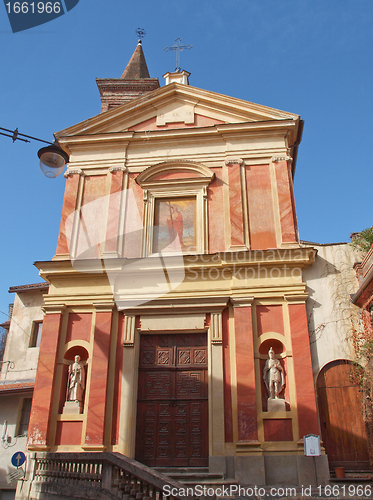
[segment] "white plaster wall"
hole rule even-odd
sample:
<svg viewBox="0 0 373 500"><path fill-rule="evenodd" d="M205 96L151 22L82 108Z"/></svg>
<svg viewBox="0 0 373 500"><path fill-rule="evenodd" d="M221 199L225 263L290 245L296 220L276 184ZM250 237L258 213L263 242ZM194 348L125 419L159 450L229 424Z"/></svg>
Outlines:
<svg viewBox="0 0 373 500"><path fill-rule="evenodd" d="M10 369L7 363L3 363L0 380L3 381L35 379L37 365L39 353L39 348L30 348L29 346L33 321L43 321L43 313L41 307L43 303L42 292L39 290L31 290L22 292L15 294L13 313L4 354L3 361L10 361L14 363L14 368Z"/></svg>
<svg viewBox="0 0 373 500"><path fill-rule="evenodd" d="M307 291L309 295L307 302L307 311L313 371L315 379L321 368L329 362L338 359L355 359L351 341L351 335L354 329L358 332L359 326L359 308L351 303L350 296L358 289L358 283L353 266L358 257L353 248L347 243L320 246L311 245L318 250L315 263L303 271L303 278L307 285Z"/></svg>
<svg viewBox="0 0 373 500"><path fill-rule="evenodd" d="M42 292L38 290L28 290L15 294L13 312L5 349L3 361L10 361L14 363L14 368L9 368L8 363L3 363L1 372L0 381L14 383L18 382L33 381L35 377L39 353L39 348L29 348L33 321L43 321L43 313L41 307L43 303ZM18 395L0 395L0 489L16 489L16 482L8 484L5 476L15 469L11 464L11 457L16 452L26 450L26 437L16 437L22 408L23 398L32 397L32 391ZM6 434L11 438L10 443L4 443L1 439L5 420L7 424Z"/></svg>
<svg viewBox="0 0 373 500"><path fill-rule="evenodd" d="M0 397L0 440L2 435L4 422L7 421L7 433L11 438L11 442L6 444L1 439L0 444L0 489L16 489L16 482L8 484L5 476L16 469L11 463L11 458L15 452L21 451L25 452L26 446L26 437L15 437L17 430L22 404L22 399L19 395ZM31 397L32 393L21 396L24 397Z"/></svg>

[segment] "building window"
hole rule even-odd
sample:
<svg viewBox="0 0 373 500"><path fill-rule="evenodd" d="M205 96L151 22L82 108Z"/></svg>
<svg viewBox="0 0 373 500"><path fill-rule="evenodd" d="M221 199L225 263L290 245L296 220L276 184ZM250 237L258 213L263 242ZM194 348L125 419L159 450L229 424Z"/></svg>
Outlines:
<svg viewBox="0 0 373 500"><path fill-rule="evenodd" d="M41 321L34 321L33 324L32 328L32 332L30 340L30 344L29 347L39 347L41 339L43 322Z"/></svg>
<svg viewBox="0 0 373 500"><path fill-rule="evenodd" d="M31 408L32 398L24 398L23 401L20 420L17 435L20 436L27 436L29 423Z"/></svg>

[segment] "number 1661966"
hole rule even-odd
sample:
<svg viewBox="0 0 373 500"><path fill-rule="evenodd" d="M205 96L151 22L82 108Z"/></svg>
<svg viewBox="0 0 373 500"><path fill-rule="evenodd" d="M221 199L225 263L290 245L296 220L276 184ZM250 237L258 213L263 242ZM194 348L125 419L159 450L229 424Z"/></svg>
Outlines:
<svg viewBox="0 0 373 500"><path fill-rule="evenodd" d="M340 485L334 485L318 486L317 488L319 496L330 497L338 497L343 495L343 497L360 497L366 499L372 496L372 487L370 484L364 485L350 485L342 484Z"/></svg>
<svg viewBox="0 0 373 500"><path fill-rule="evenodd" d="M8 12L8 14L14 13L15 14L44 14L42 13L51 14L59 14L62 8L60 0L53 2L15 2L13 3L9 2L5 4Z"/></svg>

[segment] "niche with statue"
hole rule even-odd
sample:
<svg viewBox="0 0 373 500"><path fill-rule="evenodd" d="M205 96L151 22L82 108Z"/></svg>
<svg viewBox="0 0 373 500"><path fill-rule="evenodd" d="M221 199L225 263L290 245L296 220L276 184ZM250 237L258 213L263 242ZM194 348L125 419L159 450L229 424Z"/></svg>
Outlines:
<svg viewBox="0 0 373 500"><path fill-rule="evenodd" d="M273 339L268 339L261 344L259 349L262 379L262 395L263 411L269 412L290 411L287 394L287 388L286 351L284 345L279 340Z"/></svg>
<svg viewBox="0 0 373 500"><path fill-rule="evenodd" d="M70 349L66 352L64 357L63 382L63 386L65 389L61 395L61 399L63 399L63 403L62 414L79 414L83 413L84 407L84 400L86 384L86 367L88 355L87 351L83 347L77 346Z"/></svg>

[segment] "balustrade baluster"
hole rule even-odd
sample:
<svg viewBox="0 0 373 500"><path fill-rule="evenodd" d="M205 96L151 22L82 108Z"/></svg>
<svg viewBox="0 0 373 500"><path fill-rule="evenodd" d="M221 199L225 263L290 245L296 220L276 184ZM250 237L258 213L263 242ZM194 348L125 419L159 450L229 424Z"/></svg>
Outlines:
<svg viewBox="0 0 373 500"><path fill-rule="evenodd" d="M136 500L143 500L144 496L144 490L143 492L144 486L144 484L142 480L138 480L138 485L137 489Z"/></svg>
<svg viewBox="0 0 373 500"><path fill-rule="evenodd" d="M149 485L149 497L153 500L155 497L155 489L153 485Z"/></svg>
<svg viewBox="0 0 373 500"><path fill-rule="evenodd" d="M42 476L44 471L45 465L45 460L41 459L39 463L39 476Z"/></svg>
<svg viewBox="0 0 373 500"><path fill-rule="evenodd" d="M78 482L78 478L80 473L80 463L78 460L76 463L75 477L74 475L75 484L79 483Z"/></svg>
<svg viewBox="0 0 373 500"><path fill-rule="evenodd" d="M82 465L82 469L80 477L79 480L85 484L87 479L87 475L86 462L83 462Z"/></svg>
<svg viewBox="0 0 373 500"><path fill-rule="evenodd" d="M44 474L47 482L50 481L49 470L50 472L50 460L46 460L45 463L45 467Z"/></svg>
<svg viewBox="0 0 373 500"><path fill-rule="evenodd" d="M113 467L112 478L112 485L111 489L113 493L118 494L119 490L119 481L120 483L119 475L119 471L118 467Z"/></svg>
<svg viewBox="0 0 373 500"><path fill-rule="evenodd" d="M68 483L69 480L71 475L72 464L71 461L68 461L66 465L64 475L65 479L65 483Z"/></svg>
<svg viewBox="0 0 373 500"><path fill-rule="evenodd" d="M149 489L149 484L148 482L144 482L143 491L144 495L143 500L150 500Z"/></svg>
<svg viewBox="0 0 373 500"><path fill-rule="evenodd" d="M81 480L81 476L83 468L83 464L84 463L80 462L78 464L78 471L77 475L76 484L79 485Z"/></svg>
<svg viewBox="0 0 373 500"><path fill-rule="evenodd" d="M100 464L96 462L94 465L94 472L96 477L96 481L98 482L100 481L101 473Z"/></svg>

